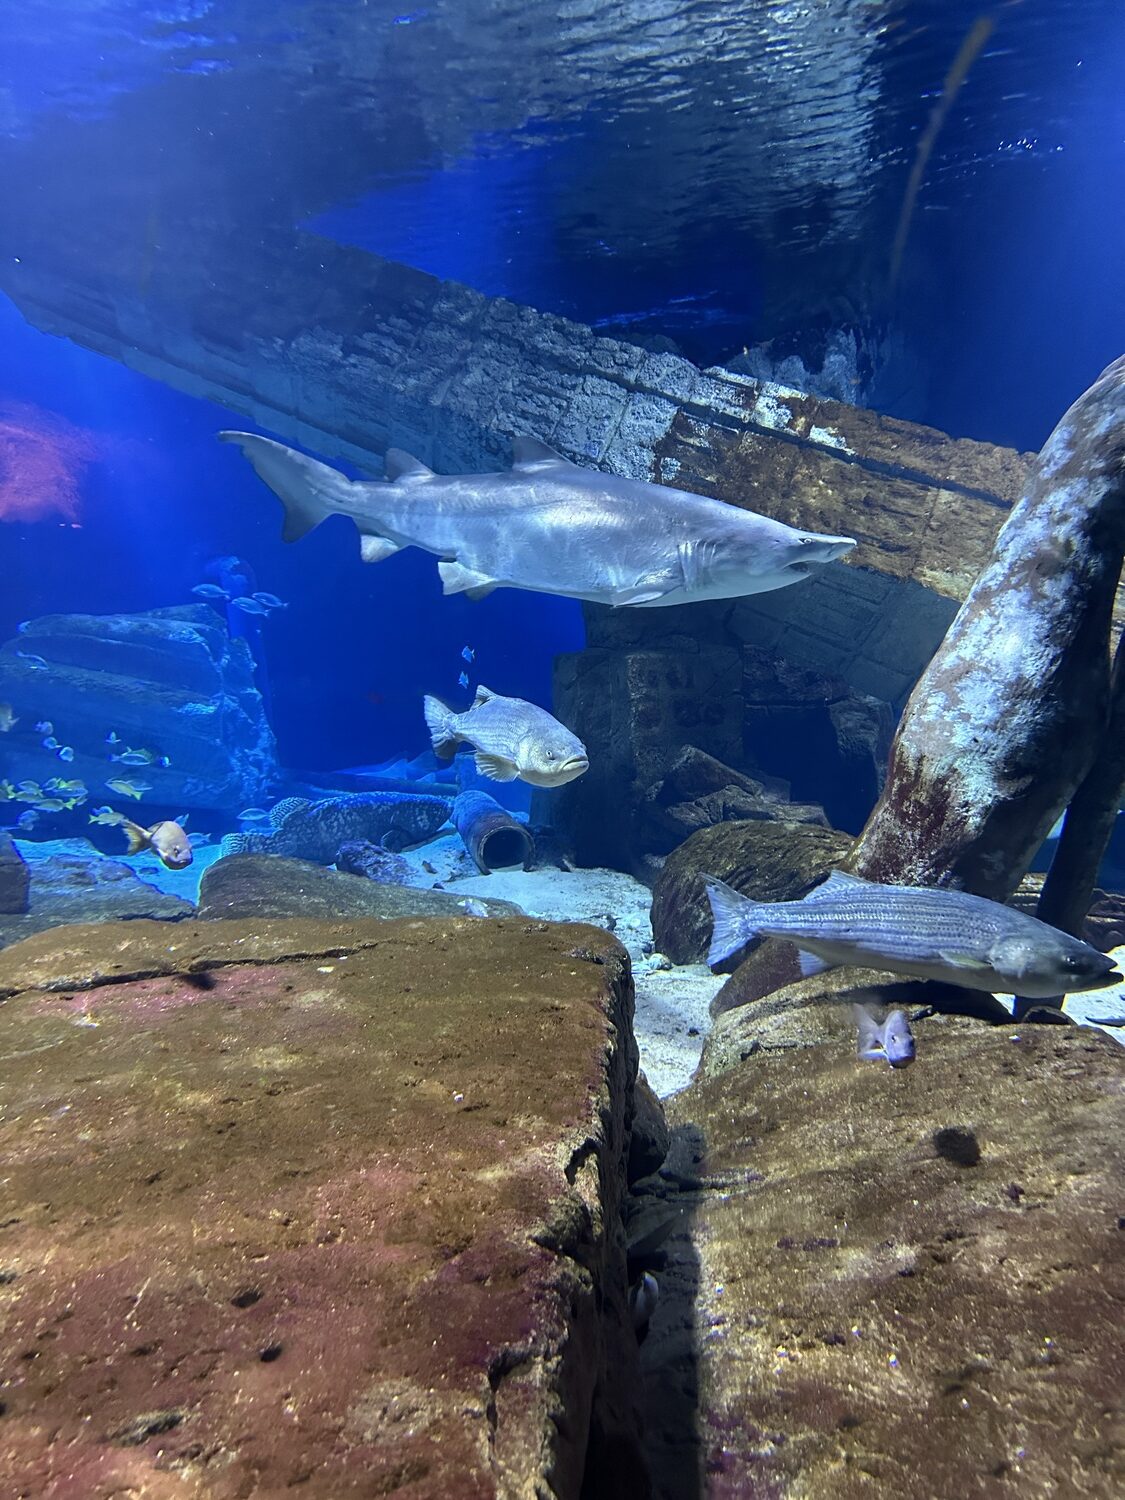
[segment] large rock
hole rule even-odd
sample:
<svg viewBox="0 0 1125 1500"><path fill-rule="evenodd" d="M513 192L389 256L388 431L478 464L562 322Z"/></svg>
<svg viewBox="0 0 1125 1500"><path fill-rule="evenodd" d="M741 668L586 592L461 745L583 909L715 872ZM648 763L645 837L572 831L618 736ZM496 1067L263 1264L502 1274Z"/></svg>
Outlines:
<svg viewBox="0 0 1125 1500"><path fill-rule="evenodd" d="M589 650L555 659L554 713L584 741L590 754L590 770L578 780L535 799L532 810L538 819L558 825L571 841L579 864L632 871L649 847L643 831L645 794L663 777L684 746L692 745L725 763L738 762L742 753L741 663L738 651L722 647L699 649L647 651Z"/></svg>
<svg viewBox="0 0 1125 1500"><path fill-rule="evenodd" d="M0 699L10 701L20 721L0 746L0 776L44 782L63 773L53 752L43 748L35 722L51 720L56 738L76 752L64 772L68 779L82 780L96 801L113 800L103 782L120 775L150 785L143 804L172 808L231 812L261 800L278 774L274 741L254 679L254 663L245 640L232 640L221 617L208 606L196 605L131 615L52 615L29 621L18 636L0 646ZM116 732L122 745L150 750L171 764L126 768L109 760L108 733ZM71 815L85 827L84 813Z"/></svg>
<svg viewBox="0 0 1125 1500"><path fill-rule="evenodd" d="M641 836L645 853L667 854L698 829L720 823L750 819L807 823L828 827L825 811L819 804L799 804L788 801L789 782L764 773L760 779L743 774L690 745L681 751L661 779L646 792L642 801Z"/></svg>
<svg viewBox="0 0 1125 1500"><path fill-rule="evenodd" d="M507 922L317 923L189 923L175 930L147 923L43 935L0 954L0 1038L5 1220L3 1251L5 1413L0 1429L0 1492L48 1497L140 1493L158 1500L249 1500L298 1491L311 1500L397 1494L417 1500L537 1495L577 1500L585 1478L630 1500L649 1493L633 1408L638 1386L621 1217L632 1079L636 1069L627 956L599 929Z"/></svg>
<svg viewBox="0 0 1125 1500"><path fill-rule="evenodd" d="M766 770L790 779L795 797L822 804L831 825L857 834L863 826L883 785L895 722L889 704L851 689L843 679L817 671L801 669L759 646L744 647L745 746L748 757Z"/></svg>
<svg viewBox="0 0 1125 1500"><path fill-rule="evenodd" d="M195 914L192 903L154 886L138 876L126 863L104 856L88 845L89 852L54 852L32 858L26 867L29 875L28 905L24 915L0 915L0 946L13 943L47 929L77 923L106 922L149 918L174 922Z"/></svg>
<svg viewBox="0 0 1125 1500"><path fill-rule="evenodd" d="M26 864L16 847L9 833L0 830L0 914L25 914L29 904L30 874Z"/></svg>
<svg viewBox="0 0 1125 1500"><path fill-rule="evenodd" d="M784 823L749 821L722 824L696 832L668 858L654 883L652 910L653 936L657 949L677 963L692 963L706 957L711 931L711 914L700 875L712 874L751 898L762 900L798 900L836 865L853 842L847 835L821 827Z"/></svg>
<svg viewBox="0 0 1125 1500"><path fill-rule="evenodd" d="M208 919L245 919L297 917L332 919L521 914L519 907L502 899L458 898L454 892L378 883L361 875L330 870L312 862L275 855L239 854L220 858L206 870L200 885L199 916Z"/></svg>
<svg viewBox="0 0 1125 1500"><path fill-rule="evenodd" d="M1104 1037L1080 1028L988 1027L956 1017L915 1022L919 1058L906 1072L857 1060L846 1026L823 1046L780 1045L732 1057L669 1102L673 1122L699 1142L690 1233L672 1247L679 1267L662 1278L667 1291L684 1282L695 1292L690 1360L683 1350L684 1309L663 1299L642 1355L654 1379L697 1382L699 1461L710 1495L847 1500L866 1494L943 1497L1003 1494L1109 1497L1123 1493L1121 1307L1125 1297L1121 1156L1125 1095L1121 1049ZM652 1444L657 1473L668 1467L674 1436L658 1429ZM742 1012L722 1018L715 1032L741 1024ZM703 1492L699 1489L658 1489L664 1497Z"/></svg>

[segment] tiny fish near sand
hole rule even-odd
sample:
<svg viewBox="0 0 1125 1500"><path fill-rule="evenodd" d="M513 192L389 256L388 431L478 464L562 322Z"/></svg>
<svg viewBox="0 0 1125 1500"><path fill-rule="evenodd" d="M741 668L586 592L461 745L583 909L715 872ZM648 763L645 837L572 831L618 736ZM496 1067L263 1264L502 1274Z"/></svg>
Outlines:
<svg viewBox="0 0 1125 1500"><path fill-rule="evenodd" d="M787 939L800 948L802 973L811 974L835 965L859 965L991 992L1011 993L1028 998L1046 998L1105 986L1120 979L1112 959L1095 948L1024 913L988 899L945 888L902 887L871 882L834 870L828 880L798 902L753 902L713 877L703 877L714 920L709 962L713 965L731 956L757 935Z"/></svg>
<svg viewBox="0 0 1125 1500"><path fill-rule="evenodd" d="M899 1009L893 1009L881 1023L877 1021L869 1008L859 1004L853 1004L852 1011L858 1030L857 1056L865 1060L885 1059L893 1069L911 1065L915 1057L915 1045L905 1013Z"/></svg>
<svg viewBox="0 0 1125 1500"><path fill-rule="evenodd" d="M500 696L479 685L472 705L465 713L457 714L431 695L424 698L425 717L436 755L450 757L460 742L468 743L476 753L476 767L482 775L501 782L518 779L540 787L557 787L575 779L587 771L589 763L584 743L543 709L520 699Z"/></svg>

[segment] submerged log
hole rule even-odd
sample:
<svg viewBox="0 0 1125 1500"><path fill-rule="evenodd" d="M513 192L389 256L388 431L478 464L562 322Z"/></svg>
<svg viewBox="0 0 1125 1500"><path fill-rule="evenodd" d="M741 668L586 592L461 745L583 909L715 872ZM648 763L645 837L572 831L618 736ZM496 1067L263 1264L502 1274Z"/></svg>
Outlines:
<svg viewBox="0 0 1125 1500"><path fill-rule="evenodd" d="M1098 755L1067 810L1065 821L1037 906L1036 916L1051 924L1081 937L1101 866L1125 792L1125 635L1119 638L1114 660L1109 720Z"/></svg>
<svg viewBox="0 0 1125 1500"><path fill-rule="evenodd" d="M1110 634L1113 606L1125 545L1125 358L1111 365L1065 414L1039 455L1026 494L1003 527L988 565L976 581L939 651L912 692L894 743L886 788L849 860L852 868L869 879L957 886L1000 900L1012 893L1049 829L1090 771L1106 729L1110 697Z"/></svg>

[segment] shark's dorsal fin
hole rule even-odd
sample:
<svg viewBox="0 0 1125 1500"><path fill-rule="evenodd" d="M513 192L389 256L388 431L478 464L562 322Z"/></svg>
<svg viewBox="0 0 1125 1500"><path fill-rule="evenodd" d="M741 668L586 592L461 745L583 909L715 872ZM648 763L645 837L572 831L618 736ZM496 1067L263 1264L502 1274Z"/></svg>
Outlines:
<svg viewBox="0 0 1125 1500"><path fill-rule="evenodd" d="M386 477L390 482L402 478L424 478L433 477L433 470L405 451L395 448L387 449L384 461L384 469Z"/></svg>
<svg viewBox="0 0 1125 1500"><path fill-rule="evenodd" d="M523 470L539 468L544 465L557 463L569 464L569 460L545 443L533 437L523 436L513 439L513 468Z"/></svg>
<svg viewBox="0 0 1125 1500"><path fill-rule="evenodd" d="M481 684L478 684L473 702L471 707L476 708L501 695L499 695Z"/></svg>

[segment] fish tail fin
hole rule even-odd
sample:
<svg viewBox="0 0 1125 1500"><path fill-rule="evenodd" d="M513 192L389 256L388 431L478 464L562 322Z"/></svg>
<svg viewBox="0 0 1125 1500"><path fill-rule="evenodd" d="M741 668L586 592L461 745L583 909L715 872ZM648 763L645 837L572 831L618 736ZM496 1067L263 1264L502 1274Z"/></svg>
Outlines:
<svg viewBox="0 0 1125 1500"><path fill-rule="evenodd" d="M444 704L434 697L427 694L424 698L424 711L426 723L431 736L432 747L435 754L443 758L451 758L460 740L457 722L458 716Z"/></svg>
<svg viewBox="0 0 1125 1500"><path fill-rule="evenodd" d="M712 967L724 961L744 946L755 933L754 912L758 904L747 898L715 877L704 875L703 880L713 919L713 927L707 962Z"/></svg>
<svg viewBox="0 0 1125 1500"><path fill-rule="evenodd" d="M285 510L282 538L286 543L298 540L328 516L348 508L346 501L356 485L342 473L278 442L253 434L235 431L224 431L218 434L220 441L238 444L258 475L280 498Z"/></svg>
<svg viewBox="0 0 1125 1500"><path fill-rule="evenodd" d="M128 819L122 819L121 827L127 838L127 854L132 855L148 847L150 840L148 831Z"/></svg>

